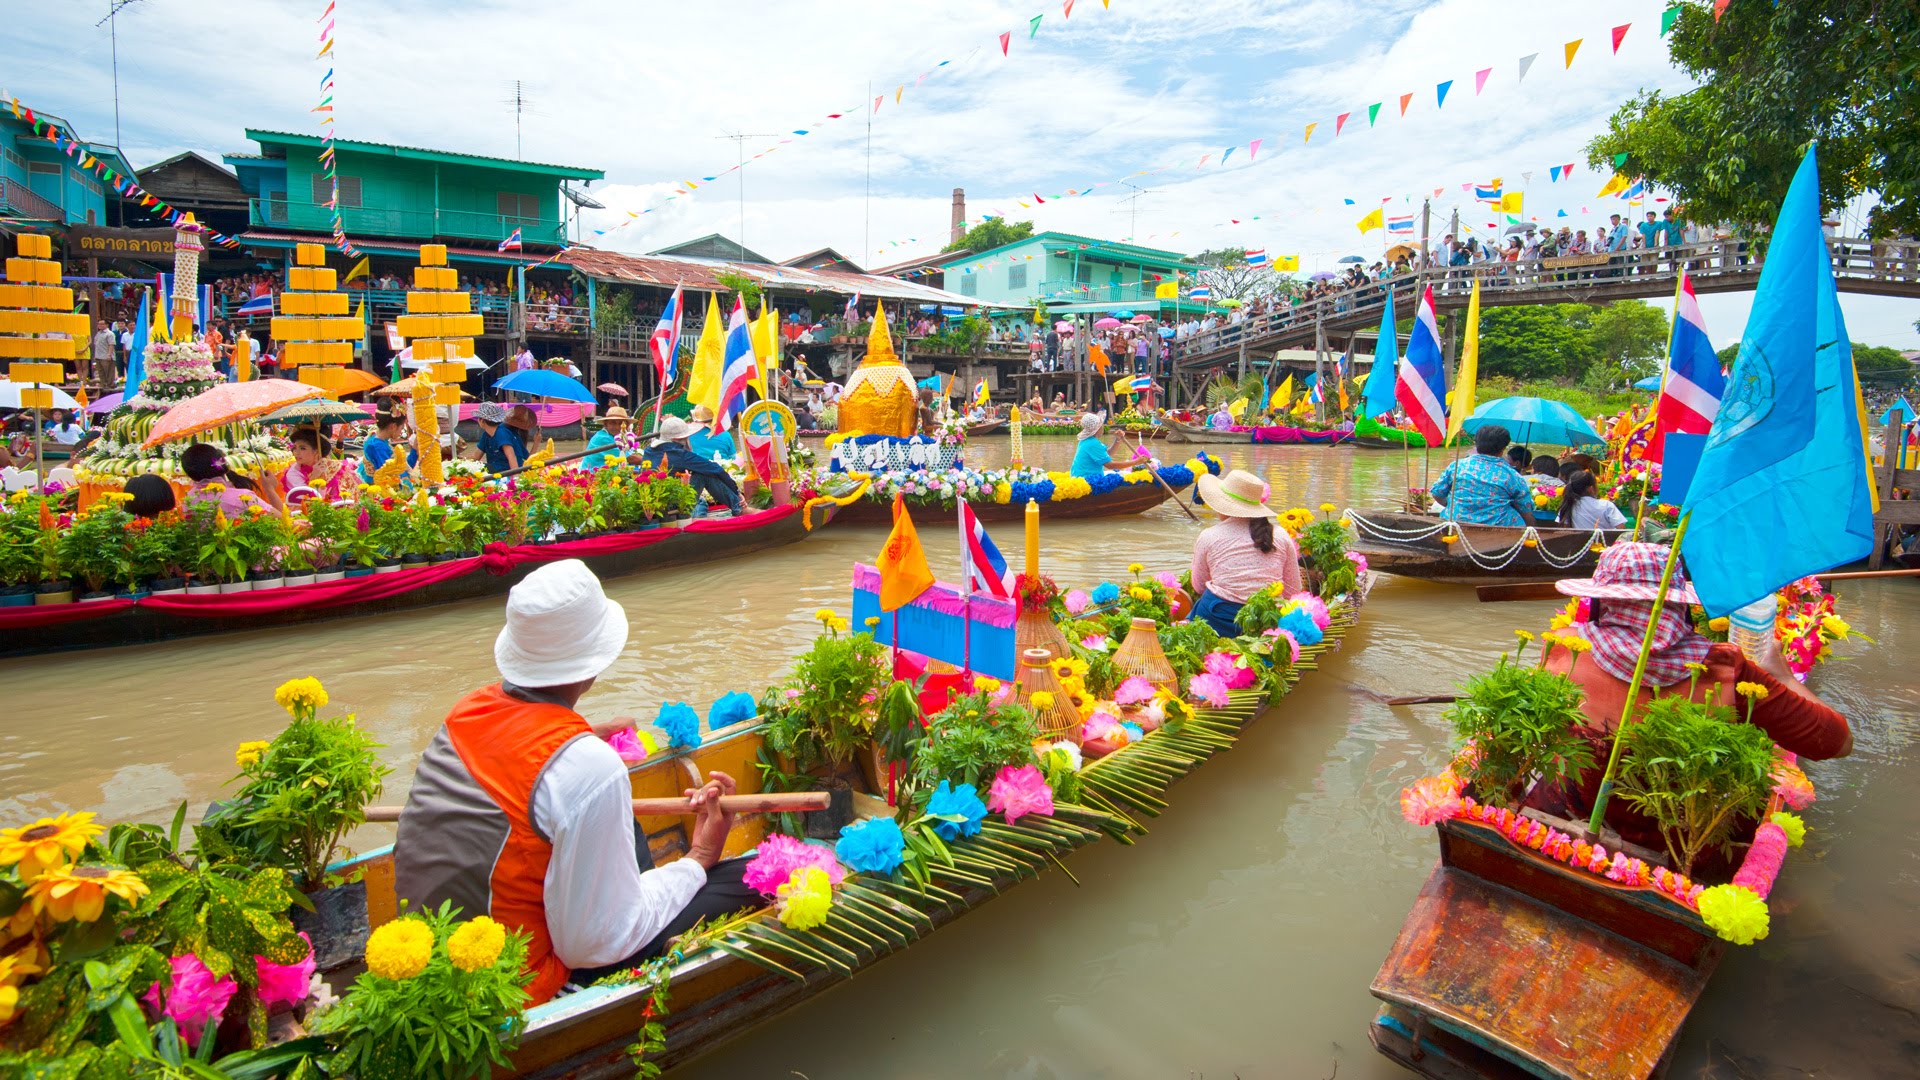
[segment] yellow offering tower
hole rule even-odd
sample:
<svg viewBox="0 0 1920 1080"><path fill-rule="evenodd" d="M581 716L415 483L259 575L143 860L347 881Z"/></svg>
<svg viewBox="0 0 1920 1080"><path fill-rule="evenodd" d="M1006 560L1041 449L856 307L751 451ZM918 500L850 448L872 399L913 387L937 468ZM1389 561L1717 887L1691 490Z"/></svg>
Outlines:
<svg viewBox="0 0 1920 1080"><path fill-rule="evenodd" d="M869 340L868 353L849 377L839 404L839 431L907 438L918 429L918 407L913 377L894 352L882 307L877 305Z"/></svg>

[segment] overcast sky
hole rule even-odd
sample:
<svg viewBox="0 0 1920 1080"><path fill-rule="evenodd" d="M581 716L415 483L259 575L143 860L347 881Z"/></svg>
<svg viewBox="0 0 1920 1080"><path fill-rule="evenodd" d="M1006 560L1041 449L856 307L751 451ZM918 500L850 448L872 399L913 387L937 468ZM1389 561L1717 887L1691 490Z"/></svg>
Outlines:
<svg viewBox="0 0 1920 1080"><path fill-rule="evenodd" d="M1584 167L1582 149L1620 102L1642 87L1685 89L1657 34L1664 0L1621 0L1605 5L1474 0L1376 0L1363 6L1329 0L1077 1L1063 20L1063 0L766 0L753 4L340 0L333 18L339 137L516 157L512 80L522 80L528 101L518 156L606 170L591 192L611 208L585 221L587 242L637 252L720 231L777 260L829 245L867 266L900 261L943 244L953 187L966 188L970 218L991 212L1061 230L1190 252L1231 245L1299 255L1308 271L1348 254L1378 255L1382 233L1361 236L1354 223L1371 208L1410 214L1435 193L1435 237L1456 204L1473 230L1495 220L1462 196L1460 184L1502 178L1542 223L1599 225L1610 208L1594 196L1607 177ZM314 59L324 0L138 0L119 16L120 142L137 167L181 151L248 152L244 127L311 132L324 61ZM0 0L9 24L37 27L0 45L0 88L37 109L66 117L87 140L114 140L114 96L106 0ZM1920 349L1920 303L1848 296L1842 299L1855 340ZM1715 343L1731 342L1744 326L1750 295L1702 298ZM736 132L747 156L779 147L736 173ZM1632 24L1616 55L1609 30ZM1572 163L1575 172L1556 184L1549 168ZM1583 39L1570 68L1563 46ZM1521 82L1519 58L1539 54ZM1436 84L1454 80L1440 108Z"/></svg>

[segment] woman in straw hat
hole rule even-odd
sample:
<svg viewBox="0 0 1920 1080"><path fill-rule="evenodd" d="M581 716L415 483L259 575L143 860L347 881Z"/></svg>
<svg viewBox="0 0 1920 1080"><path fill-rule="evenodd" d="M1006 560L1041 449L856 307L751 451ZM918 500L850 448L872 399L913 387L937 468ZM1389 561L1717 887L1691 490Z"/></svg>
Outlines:
<svg viewBox="0 0 1920 1080"><path fill-rule="evenodd" d="M1251 473L1235 469L1222 478L1202 474L1197 483L1202 501L1223 520L1202 531L1196 542L1191 571L1192 588L1197 597L1192 616L1207 623L1221 636L1238 636L1235 617L1251 596L1279 581L1289 594L1303 589L1297 544L1289 534L1275 527L1273 511L1265 503L1265 485Z"/></svg>
<svg viewBox="0 0 1920 1080"><path fill-rule="evenodd" d="M581 460L581 468L594 469L624 460L625 452L621 446L621 440L629 426L631 419L625 408L614 404L601 415L602 428L591 437L587 444L586 450L601 452L590 454Z"/></svg>
<svg viewBox="0 0 1920 1080"><path fill-rule="evenodd" d="M1578 639L1574 646L1553 645L1544 666L1566 675L1583 689L1583 723L1576 730L1594 745L1596 767L1560 786L1535 788L1526 804L1562 817L1584 821L1591 813L1613 738L1626 706L1626 694L1649 626L1669 548L1664 545L1618 541L1601 555L1591 578L1561 580L1555 584L1561 594L1586 599L1587 616L1561 631L1561 637ZM1729 707L1737 705L1736 686L1755 683L1766 692L1754 698L1750 714L1743 703L1733 710L1734 719L1761 727L1781 747L1804 758L1819 760L1848 755L1853 745L1848 721L1793 678L1770 635L1759 658L1747 658L1732 644L1715 643L1695 631L1687 607L1699 603L1692 588L1677 568L1656 623L1642 678L1640 703L1671 692ZM1656 823L1616 796L1609 801L1605 820L1624 840L1657 850L1665 845Z"/></svg>

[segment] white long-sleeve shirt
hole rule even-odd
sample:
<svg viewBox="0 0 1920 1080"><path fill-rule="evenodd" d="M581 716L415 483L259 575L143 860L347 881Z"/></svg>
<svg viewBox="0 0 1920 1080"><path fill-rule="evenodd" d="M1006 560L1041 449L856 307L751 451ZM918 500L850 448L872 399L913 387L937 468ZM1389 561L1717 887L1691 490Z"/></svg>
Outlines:
<svg viewBox="0 0 1920 1080"><path fill-rule="evenodd" d="M531 810L534 824L551 839L553 851L545 879L546 922L556 955L571 968L594 968L619 963L643 949L691 900L706 881L706 869L688 857L642 873L639 869L630 780L625 762L602 738L579 738L563 747L548 763L534 789Z"/></svg>

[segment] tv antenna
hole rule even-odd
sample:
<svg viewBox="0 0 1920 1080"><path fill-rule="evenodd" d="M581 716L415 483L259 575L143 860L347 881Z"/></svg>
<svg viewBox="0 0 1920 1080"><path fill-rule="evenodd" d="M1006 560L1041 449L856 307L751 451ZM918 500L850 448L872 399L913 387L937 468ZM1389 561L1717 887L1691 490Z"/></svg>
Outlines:
<svg viewBox="0 0 1920 1080"><path fill-rule="evenodd" d="M109 25L112 44L112 74L114 101L115 129L115 148L125 154L120 146L121 136L119 97L117 74L117 16L121 10L142 0L108 0L108 14L96 23L96 28L103 23Z"/></svg>
<svg viewBox="0 0 1920 1080"><path fill-rule="evenodd" d="M1125 198L1130 207L1126 212L1130 214L1129 242L1137 243L1137 218L1138 200L1145 195L1161 193L1163 189L1144 189L1128 181L1122 180L1121 184L1133 190L1133 194ZM1124 211L1114 211L1118 213Z"/></svg>
<svg viewBox="0 0 1920 1080"><path fill-rule="evenodd" d="M523 157L522 142L522 119L524 114L533 112L531 100L525 94L523 81L515 78L512 82L511 96L505 102L514 108L516 139L516 159Z"/></svg>
<svg viewBox="0 0 1920 1080"><path fill-rule="evenodd" d="M739 220L737 242L741 249L745 250L744 204L744 182L745 178L744 159L744 141L750 138L769 138L776 137L777 133L760 133L736 132L715 137L735 141L737 156L736 174L738 183L737 195Z"/></svg>

